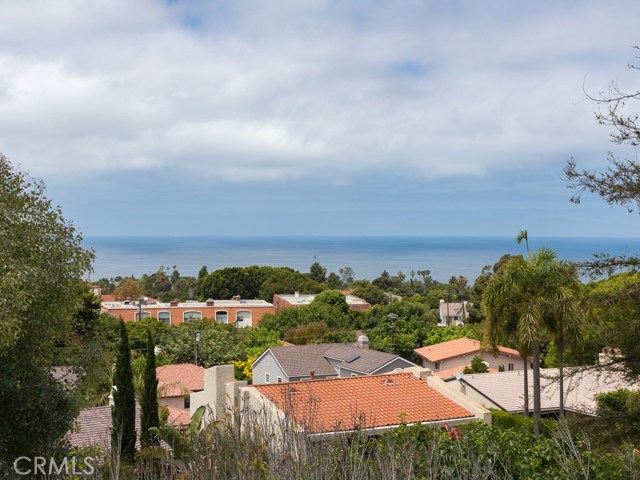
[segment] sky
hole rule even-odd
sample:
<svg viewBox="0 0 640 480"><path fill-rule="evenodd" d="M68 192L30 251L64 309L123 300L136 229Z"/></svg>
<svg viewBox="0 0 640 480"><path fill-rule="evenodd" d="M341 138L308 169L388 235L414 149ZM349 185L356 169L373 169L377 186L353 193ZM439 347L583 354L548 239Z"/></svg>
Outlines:
<svg viewBox="0 0 640 480"><path fill-rule="evenodd" d="M46 182L48 195L85 235L515 235L522 228L537 236L639 236L639 214L604 204L599 198L586 196L581 205L573 205L561 170L572 156L584 168L604 168L608 150L620 157L636 156L636 151L609 143L610 130L594 121L596 106L585 94L599 95L613 80L625 91L640 90L640 72L627 68L638 56L640 1L474 1L199 0L0 0L0 151L22 169Z"/></svg>

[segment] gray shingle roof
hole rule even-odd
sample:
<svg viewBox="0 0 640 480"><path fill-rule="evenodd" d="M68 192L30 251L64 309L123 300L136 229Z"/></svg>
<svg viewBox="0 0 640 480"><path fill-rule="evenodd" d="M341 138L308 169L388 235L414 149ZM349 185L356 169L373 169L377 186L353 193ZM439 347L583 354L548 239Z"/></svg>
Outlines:
<svg viewBox="0 0 640 480"><path fill-rule="evenodd" d="M110 453L111 447L111 437L112 419L110 406L104 406L80 410L80 413L76 419L74 427L68 435L68 438L72 446L80 448L84 447L93 446L104 448L106 453ZM136 403L136 431L140 432L140 407ZM137 447L139 448L139 443L137 440Z"/></svg>
<svg viewBox="0 0 640 480"><path fill-rule="evenodd" d="M640 384L627 381L621 372L612 372L571 369L565 368L565 408L571 411L589 414L594 414L596 410L595 396L600 393L610 392L619 388L639 389ZM461 383L465 383L482 394L505 410L511 412L520 412L524 410L523 391L523 372L519 371L465 375L461 378ZM556 411L559 407L559 396L558 369L541 369L541 411ZM530 371L528 378L529 388L529 407L533 409L533 376Z"/></svg>
<svg viewBox="0 0 640 480"><path fill-rule="evenodd" d="M306 345L279 347L270 347L271 351L283 369L288 377L309 376L309 371L314 371L316 375L336 375L336 370L327 359L330 358L338 361L337 366L367 374L372 373L388 363L400 357L394 354L363 348L359 348L352 345L342 344L321 344L317 345ZM407 367L415 365L407 361ZM345 361L349 359L358 356L350 362Z"/></svg>

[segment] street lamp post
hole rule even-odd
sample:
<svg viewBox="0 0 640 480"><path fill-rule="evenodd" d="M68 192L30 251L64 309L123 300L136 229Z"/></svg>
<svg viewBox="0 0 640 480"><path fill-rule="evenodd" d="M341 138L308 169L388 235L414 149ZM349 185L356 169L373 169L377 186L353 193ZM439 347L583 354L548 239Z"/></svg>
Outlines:
<svg viewBox="0 0 640 480"><path fill-rule="evenodd" d="M397 314L391 313L387 316L388 318L390 323L391 337L391 346L395 346L394 338L395 336L395 325L394 323L396 319L397 321L398 316Z"/></svg>
<svg viewBox="0 0 640 480"><path fill-rule="evenodd" d="M195 365L198 365L198 347L200 340L200 332L196 331L194 335L194 361Z"/></svg>

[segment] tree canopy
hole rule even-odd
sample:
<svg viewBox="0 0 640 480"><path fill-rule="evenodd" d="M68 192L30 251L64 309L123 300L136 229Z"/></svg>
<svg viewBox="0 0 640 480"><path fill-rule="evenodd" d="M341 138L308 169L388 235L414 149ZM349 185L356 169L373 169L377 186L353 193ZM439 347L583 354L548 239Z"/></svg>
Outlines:
<svg viewBox="0 0 640 480"><path fill-rule="evenodd" d="M81 304L78 294L78 283L84 273L90 269L94 254L82 248L82 236L45 195L45 185L14 167L6 157L0 154L0 362L2 369L0 376L0 424L2 428L0 439L0 460L9 460L15 456L38 452L43 455L68 429L75 415L73 398L67 388L53 378L51 371L56 357L56 346L73 332L75 315Z"/></svg>

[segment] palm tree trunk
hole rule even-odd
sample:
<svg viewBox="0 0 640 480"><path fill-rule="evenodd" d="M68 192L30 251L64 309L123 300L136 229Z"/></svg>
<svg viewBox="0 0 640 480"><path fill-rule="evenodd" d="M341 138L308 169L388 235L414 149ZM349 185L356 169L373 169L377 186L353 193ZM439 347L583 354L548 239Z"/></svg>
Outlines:
<svg viewBox="0 0 640 480"><path fill-rule="evenodd" d="M526 354L523 356L524 360L524 415L529 416L529 400L528 377L528 359Z"/></svg>
<svg viewBox="0 0 640 480"><path fill-rule="evenodd" d="M556 346L558 354L559 362L559 403L559 417L562 418L564 417L564 385L563 364L563 360L564 346L563 341L562 334L561 332L558 344Z"/></svg>
<svg viewBox="0 0 640 480"><path fill-rule="evenodd" d="M539 436L540 430L541 408L541 397L540 374L540 346L539 342L535 342L533 354L533 391L534 399L533 397L534 411L534 434Z"/></svg>

